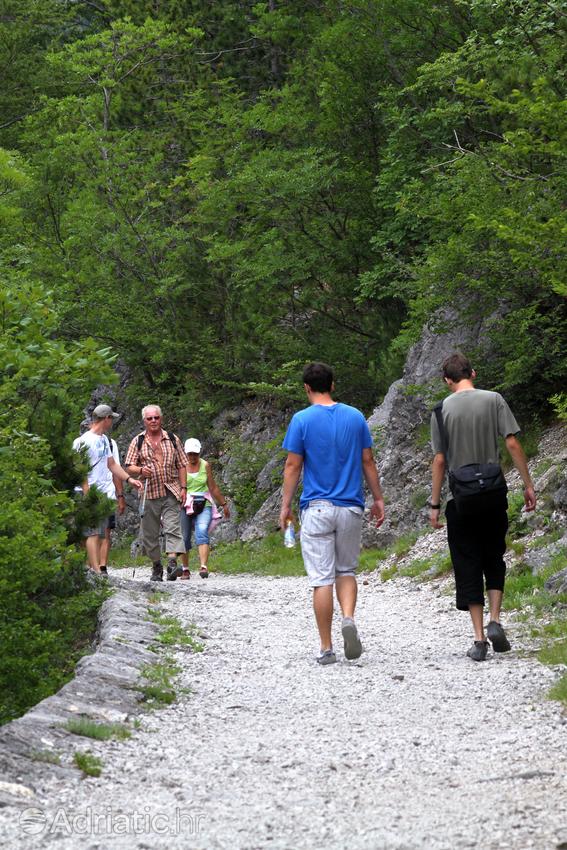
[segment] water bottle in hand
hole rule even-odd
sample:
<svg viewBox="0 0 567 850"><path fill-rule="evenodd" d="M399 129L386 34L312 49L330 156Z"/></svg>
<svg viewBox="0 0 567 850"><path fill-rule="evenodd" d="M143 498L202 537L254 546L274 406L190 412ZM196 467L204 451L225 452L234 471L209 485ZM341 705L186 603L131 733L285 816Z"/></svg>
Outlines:
<svg viewBox="0 0 567 850"><path fill-rule="evenodd" d="M293 522L290 520L288 520L286 526L284 534L284 546L288 548L294 547L296 543L296 537Z"/></svg>

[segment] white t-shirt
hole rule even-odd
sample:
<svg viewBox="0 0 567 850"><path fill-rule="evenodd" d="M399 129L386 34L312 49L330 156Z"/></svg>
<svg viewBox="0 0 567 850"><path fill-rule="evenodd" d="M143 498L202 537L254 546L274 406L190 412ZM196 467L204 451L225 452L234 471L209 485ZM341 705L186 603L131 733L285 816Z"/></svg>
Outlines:
<svg viewBox="0 0 567 850"><path fill-rule="evenodd" d="M79 451L82 446L87 446L90 466L87 478L89 486L96 485L99 490L108 494L108 478L112 482L112 476L108 466L108 459L111 455L111 449L109 439L106 435L99 435L90 430L74 440L73 447L74 451Z"/></svg>
<svg viewBox="0 0 567 850"><path fill-rule="evenodd" d="M116 492L112 472L108 468L108 464L106 464L106 484L99 483L99 489L103 490L108 497L112 499L116 499ZM110 440L112 451L112 455L116 463L120 464L120 459L119 452L115 439L107 438ZM101 461L102 466L103 461Z"/></svg>

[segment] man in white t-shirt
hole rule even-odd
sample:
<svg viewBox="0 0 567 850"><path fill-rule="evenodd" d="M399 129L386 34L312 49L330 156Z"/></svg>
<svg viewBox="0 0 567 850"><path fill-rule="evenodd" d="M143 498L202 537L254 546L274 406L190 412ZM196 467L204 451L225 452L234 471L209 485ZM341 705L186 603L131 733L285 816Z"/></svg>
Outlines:
<svg viewBox="0 0 567 850"><path fill-rule="evenodd" d="M87 477L81 488L85 494L92 486L109 495L108 473L115 478L117 484L126 481L139 490L142 490L142 483L130 477L113 456L110 440L106 433L111 429L114 422L119 416L109 405L101 404L94 408L90 429L74 441L73 448L78 452L83 446L87 447L90 467ZM105 538L108 525L108 517L98 527L84 530L89 567L95 572L100 573L101 557L101 540Z"/></svg>
<svg viewBox="0 0 567 850"><path fill-rule="evenodd" d="M100 572L104 574L108 574L107 567L111 545L111 533L116 527L116 512L121 516L124 513L126 505L122 481L114 474L110 470L107 465L106 470L106 479L104 485L101 484L101 488L106 495L111 499L117 502L116 511L109 515L105 535L100 544ZM115 440L108 436L111 446L112 455L117 464L120 465L120 457L118 447Z"/></svg>

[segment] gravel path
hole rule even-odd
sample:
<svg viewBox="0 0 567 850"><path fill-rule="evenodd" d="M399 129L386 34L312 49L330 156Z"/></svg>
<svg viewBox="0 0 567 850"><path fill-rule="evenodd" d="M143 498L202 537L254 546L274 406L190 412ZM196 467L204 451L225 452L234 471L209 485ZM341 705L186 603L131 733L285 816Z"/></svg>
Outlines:
<svg viewBox="0 0 567 850"><path fill-rule="evenodd" d="M68 785L53 777L43 794L46 829L35 838L5 818L3 828L10 847L53 846L61 850L105 848L162 848L310 850L443 850L503 848L549 850L567 847L567 719L559 705L544 698L556 674L519 650L476 665L463 655L470 643L468 619L453 609L452 600L439 583L418 588L409 578L382 584L375 578L361 586L357 618L366 651L358 662L343 662L338 619L335 639L342 661L322 669L313 662L317 648L308 587L303 578L215 577L163 586L169 594L163 608L206 634L204 653L175 652L183 669L176 687L189 689L174 705L142 715L141 726L129 741L87 744L104 759L104 775ZM521 646L523 625L517 623L508 629L515 646Z"/></svg>

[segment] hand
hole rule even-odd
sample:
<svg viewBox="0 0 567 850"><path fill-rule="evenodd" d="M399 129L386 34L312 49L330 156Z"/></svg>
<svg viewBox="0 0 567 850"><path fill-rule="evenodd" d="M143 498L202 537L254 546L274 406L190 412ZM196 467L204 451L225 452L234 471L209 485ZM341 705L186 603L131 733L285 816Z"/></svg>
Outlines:
<svg viewBox="0 0 567 850"><path fill-rule="evenodd" d="M535 492L533 486L525 487L524 491L525 511L529 512L534 510L536 506L536 497Z"/></svg>
<svg viewBox="0 0 567 850"><path fill-rule="evenodd" d="M225 505L223 507L223 512L225 520L230 518L230 511L229 507L227 503L225 503Z"/></svg>
<svg viewBox="0 0 567 850"><path fill-rule="evenodd" d="M120 497L117 501L117 511L119 515L123 515L125 511L126 506L125 499Z"/></svg>
<svg viewBox="0 0 567 850"><path fill-rule="evenodd" d="M151 477L151 468L147 466L141 466L140 473L140 478L145 479Z"/></svg>
<svg viewBox="0 0 567 850"><path fill-rule="evenodd" d="M433 529L439 529L443 527L443 524L439 522L440 512L440 508L430 508L430 523Z"/></svg>
<svg viewBox="0 0 567 850"><path fill-rule="evenodd" d="M129 481L130 485L136 488L137 490L142 491L143 487L144 486L140 480L130 477Z"/></svg>
<svg viewBox="0 0 567 850"><path fill-rule="evenodd" d="M281 529L285 531L287 524L289 521L293 522L293 515L290 508L282 506L280 514L279 524Z"/></svg>
<svg viewBox="0 0 567 850"><path fill-rule="evenodd" d="M384 501L382 497L378 497L380 498L375 499L370 509L370 515L374 518L376 527L380 527L383 523L385 518L385 510Z"/></svg>

